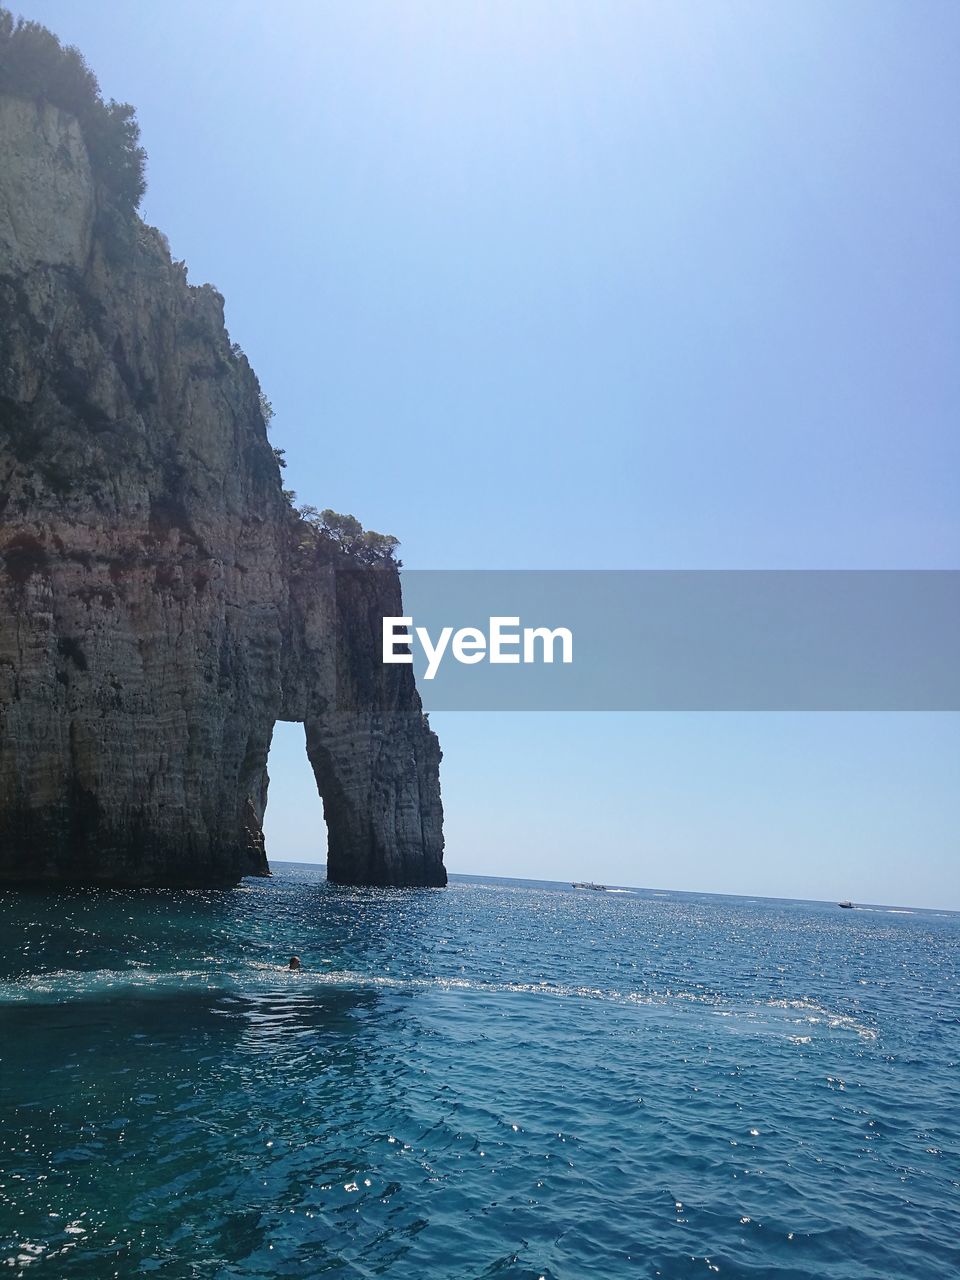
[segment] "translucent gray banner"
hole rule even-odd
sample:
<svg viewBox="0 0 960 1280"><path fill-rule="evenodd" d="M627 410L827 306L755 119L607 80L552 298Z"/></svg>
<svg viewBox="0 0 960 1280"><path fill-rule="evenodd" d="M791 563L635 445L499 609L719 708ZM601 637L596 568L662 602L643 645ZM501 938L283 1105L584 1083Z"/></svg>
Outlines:
<svg viewBox="0 0 960 1280"><path fill-rule="evenodd" d="M403 571L403 613L380 618L385 689L391 688L409 656L425 710L740 711L946 711L960 708L960 571Z"/></svg>

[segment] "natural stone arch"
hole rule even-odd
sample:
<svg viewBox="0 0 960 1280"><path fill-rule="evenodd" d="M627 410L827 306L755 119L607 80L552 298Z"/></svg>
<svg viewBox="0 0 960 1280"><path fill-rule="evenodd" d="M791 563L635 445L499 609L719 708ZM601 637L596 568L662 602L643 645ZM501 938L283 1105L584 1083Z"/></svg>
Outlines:
<svg viewBox="0 0 960 1280"><path fill-rule="evenodd" d="M103 200L74 120L64 112L0 96L0 518L0 880L132 884L227 884L267 870L262 830L270 733L278 718L304 722L311 761L330 819L333 879L380 884L444 884L437 741L423 715L410 669L380 662L379 615L402 613L397 569L355 570L345 552L299 546L264 421L257 378L223 326L223 299L211 286L191 287L160 234L131 215L102 217ZM49 192L70 197L51 211Z"/></svg>

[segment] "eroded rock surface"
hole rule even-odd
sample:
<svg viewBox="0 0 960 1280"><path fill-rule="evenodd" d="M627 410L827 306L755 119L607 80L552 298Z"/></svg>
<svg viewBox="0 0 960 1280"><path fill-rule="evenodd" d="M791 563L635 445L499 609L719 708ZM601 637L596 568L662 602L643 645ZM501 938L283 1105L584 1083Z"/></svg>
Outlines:
<svg viewBox="0 0 960 1280"><path fill-rule="evenodd" d="M438 741L426 722L409 668L380 663L379 614L401 613L399 577L391 567L356 570L345 553L299 548L261 412L257 379L224 328L222 298L210 286L192 287L157 231L104 207L76 121L54 107L0 96L0 879L159 884L223 884L267 871L261 824L267 791L266 759L275 720L302 720L327 819L330 878L359 884L444 884Z"/></svg>

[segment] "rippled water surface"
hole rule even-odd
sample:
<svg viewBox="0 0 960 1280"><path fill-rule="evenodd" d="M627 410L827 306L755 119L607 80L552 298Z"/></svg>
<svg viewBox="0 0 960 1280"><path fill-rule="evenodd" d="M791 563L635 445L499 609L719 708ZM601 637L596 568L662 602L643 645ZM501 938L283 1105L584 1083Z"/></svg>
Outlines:
<svg viewBox="0 0 960 1280"><path fill-rule="evenodd" d="M222 892L80 891L0 894L0 1259L10 1275L225 1277L565 1278L732 1276L803 1278L930 1277L960 1273L960 916L644 892L594 893L563 886L456 879L446 891L345 890L326 885L318 869L280 864L273 879ZM304 959L300 975L282 969L291 951Z"/></svg>

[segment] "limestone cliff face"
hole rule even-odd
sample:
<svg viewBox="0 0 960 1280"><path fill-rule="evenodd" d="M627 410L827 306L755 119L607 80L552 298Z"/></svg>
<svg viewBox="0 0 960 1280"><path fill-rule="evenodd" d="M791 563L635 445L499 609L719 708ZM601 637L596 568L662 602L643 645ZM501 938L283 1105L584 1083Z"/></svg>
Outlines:
<svg viewBox="0 0 960 1280"><path fill-rule="evenodd" d="M379 615L399 612L399 576L390 568L357 570L347 554L299 549L260 409L257 379L224 328L222 299L211 287L192 288L159 233L131 217L121 218L102 201L76 121L53 106L0 97L0 879L157 884L222 884L267 871L261 824L267 789L266 759L275 720L301 720L328 823L330 878L373 884L444 884L438 744L423 715L409 668L381 666Z"/></svg>

